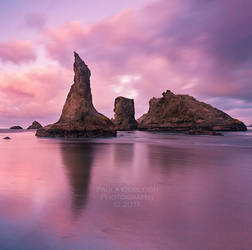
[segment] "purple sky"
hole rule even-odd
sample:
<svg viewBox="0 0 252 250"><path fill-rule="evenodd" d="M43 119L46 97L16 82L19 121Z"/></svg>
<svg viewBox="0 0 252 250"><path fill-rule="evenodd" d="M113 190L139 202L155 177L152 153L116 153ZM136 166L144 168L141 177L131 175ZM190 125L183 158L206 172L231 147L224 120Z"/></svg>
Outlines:
<svg viewBox="0 0 252 250"><path fill-rule="evenodd" d="M242 120L248 124L252 123L252 14L252 2L248 0L151 0L108 0L104 1L92 0L81 1L55 0L32 1L28 0L2 0L0 4L1 13L0 40L0 127L18 124L26 126L35 119L45 124L56 121L59 117L67 94L73 81L72 62L75 49L89 66L92 72L91 84L94 102L97 109L112 118L114 97L121 95L135 99L137 117L148 110L148 101L152 96L160 97L163 91L169 89L175 93L190 94L223 110L234 117Z"/></svg>

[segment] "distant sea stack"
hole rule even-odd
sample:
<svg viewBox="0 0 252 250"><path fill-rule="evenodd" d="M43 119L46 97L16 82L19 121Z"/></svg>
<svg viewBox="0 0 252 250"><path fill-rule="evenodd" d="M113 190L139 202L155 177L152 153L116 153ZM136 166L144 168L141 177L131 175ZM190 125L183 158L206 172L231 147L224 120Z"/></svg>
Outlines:
<svg viewBox="0 0 252 250"><path fill-rule="evenodd" d="M114 108L114 113L115 111L114 118L112 121L117 129L115 130L133 130L137 129L137 122L135 119L135 115L134 100L123 97L120 96L115 99Z"/></svg>
<svg viewBox="0 0 252 250"><path fill-rule="evenodd" d="M12 129L20 129L18 130L24 129L20 126L13 126L9 128Z"/></svg>
<svg viewBox="0 0 252 250"><path fill-rule="evenodd" d="M2 139L6 140L8 140L12 139L8 136L7 136Z"/></svg>
<svg viewBox="0 0 252 250"><path fill-rule="evenodd" d="M26 129L38 129L42 128L42 126L39 122L35 121L31 124L33 125L31 125Z"/></svg>
<svg viewBox="0 0 252 250"><path fill-rule="evenodd" d="M243 122L238 120L234 119L225 113L217 109L206 103L197 101L196 99L188 95L176 95L168 90L162 94L164 96L161 98L152 98L149 103L149 112L138 119L138 129L146 130L165 131L190 131L194 130L217 131L246 131L247 129Z"/></svg>
<svg viewBox="0 0 252 250"><path fill-rule="evenodd" d="M74 83L72 86L68 95L59 121L54 124L48 125L44 127L37 130L36 136L41 137L86 137L93 137L116 136L116 131L114 126L110 119L103 115L97 112L93 105L92 101L92 97L90 85L90 79L91 73L88 67L80 57L77 53L74 53L75 60L73 70L74 68Z"/></svg>

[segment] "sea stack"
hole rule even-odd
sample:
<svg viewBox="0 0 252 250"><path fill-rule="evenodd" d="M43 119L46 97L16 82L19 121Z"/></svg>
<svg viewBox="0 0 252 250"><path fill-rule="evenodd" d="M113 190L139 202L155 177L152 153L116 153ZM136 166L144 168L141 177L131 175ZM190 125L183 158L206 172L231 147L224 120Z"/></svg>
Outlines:
<svg viewBox="0 0 252 250"><path fill-rule="evenodd" d="M26 129L37 129L42 128L42 126L39 122L35 121L31 124L33 125L31 125Z"/></svg>
<svg viewBox="0 0 252 250"><path fill-rule="evenodd" d="M88 67L75 51L74 56L75 59L73 68L74 70L74 83L71 87L70 91L68 95L59 121L54 124L48 125L44 127L39 129L36 134L39 137L84 137L93 137L116 136L116 131L114 126L110 119L103 115L97 112L93 105L92 101L92 97L90 85L90 79L91 73Z"/></svg>
<svg viewBox="0 0 252 250"><path fill-rule="evenodd" d="M135 119L135 115L134 100L123 97L120 96L115 99L114 108L114 113L115 111L114 118L112 121L117 129L115 130L133 130L137 129L137 122Z"/></svg>
<svg viewBox="0 0 252 250"><path fill-rule="evenodd" d="M149 103L149 112L138 119L138 129L146 130L167 131L187 131L192 130L219 131L246 131L247 129L243 122L240 121L231 117L227 114L215 108L208 104L199 101L192 97L188 95L176 95L168 90L163 93L163 98L152 98Z"/></svg>
<svg viewBox="0 0 252 250"><path fill-rule="evenodd" d="M9 128L15 130L17 129L20 130L24 129L22 127L17 125L18 126L13 126Z"/></svg>
<svg viewBox="0 0 252 250"><path fill-rule="evenodd" d="M8 136L7 136L2 139L6 140L8 140L12 139Z"/></svg>

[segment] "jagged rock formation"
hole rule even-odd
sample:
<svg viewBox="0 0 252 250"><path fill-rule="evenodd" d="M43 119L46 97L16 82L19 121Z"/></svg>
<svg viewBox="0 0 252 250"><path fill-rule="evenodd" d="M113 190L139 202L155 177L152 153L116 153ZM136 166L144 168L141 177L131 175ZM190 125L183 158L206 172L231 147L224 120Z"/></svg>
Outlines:
<svg viewBox="0 0 252 250"><path fill-rule="evenodd" d="M9 128L11 129L24 129L20 126L13 126L11 127Z"/></svg>
<svg viewBox="0 0 252 250"><path fill-rule="evenodd" d="M112 121L114 124L116 128L116 130L135 130L137 127L137 122L135 119L135 115L134 100L123 97L118 97L115 99L114 108L114 113L115 111L114 119L112 119Z"/></svg>
<svg viewBox="0 0 252 250"><path fill-rule="evenodd" d="M246 131L247 129L245 125L241 121L234 119L225 113L215 108L208 104L198 101L194 98L190 96L186 95L176 95L168 90L163 93L163 98L152 98L149 103L150 107L148 113L144 115L138 119L138 128L144 130L178 131L200 130L211 131Z"/></svg>
<svg viewBox="0 0 252 250"><path fill-rule="evenodd" d="M37 129L42 128L42 126L39 122L35 121L31 124L33 125L31 125L26 129Z"/></svg>
<svg viewBox="0 0 252 250"><path fill-rule="evenodd" d="M71 88L66 101L59 121L54 124L48 125L38 130L37 131L36 135L40 137L89 137L112 136L116 136L116 131L113 124L110 119L101 114L97 112L93 105L90 84L90 79L91 73L88 67L79 56L77 53L74 53L75 60L74 65L74 83Z"/></svg>

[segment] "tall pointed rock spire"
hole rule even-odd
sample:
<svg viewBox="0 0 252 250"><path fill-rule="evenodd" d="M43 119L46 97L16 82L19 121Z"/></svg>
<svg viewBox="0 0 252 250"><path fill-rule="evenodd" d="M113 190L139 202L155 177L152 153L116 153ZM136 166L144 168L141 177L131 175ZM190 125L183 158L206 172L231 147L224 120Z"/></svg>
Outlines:
<svg viewBox="0 0 252 250"><path fill-rule="evenodd" d="M86 112L96 112L92 102L92 97L90 85L90 79L91 73L88 67L75 51L74 54L74 58L75 58L73 70L74 70L74 83L71 88L64 106L63 109L62 114L59 121L62 122L73 121L84 120Z"/></svg>
<svg viewBox="0 0 252 250"><path fill-rule="evenodd" d="M42 128L37 131L36 135L40 137L87 137L110 136L115 136L116 134L115 128L112 122L108 118L101 114L97 112L93 105L92 101L92 97L90 85L90 79L91 73L88 67L85 63L75 51L74 54L74 64L73 68L74 72L74 84L72 85L63 108L62 113L58 122L54 124L48 125Z"/></svg>

